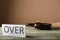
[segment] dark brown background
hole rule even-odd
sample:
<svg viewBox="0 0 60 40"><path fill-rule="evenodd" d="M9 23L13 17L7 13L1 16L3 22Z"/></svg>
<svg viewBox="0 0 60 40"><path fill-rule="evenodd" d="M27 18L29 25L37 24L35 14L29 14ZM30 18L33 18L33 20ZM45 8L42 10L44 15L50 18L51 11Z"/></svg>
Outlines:
<svg viewBox="0 0 60 40"><path fill-rule="evenodd" d="M48 23L52 23L52 22L60 22L60 0L9 0L10 1L7 0L3 2L4 4L3 5L7 6L5 7L5 9L3 9L4 7L2 6L2 4L1 5L3 8L1 9L3 12L0 13L0 23L17 23L17 24L20 24L20 23L28 23L28 22L34 22L38 20L42 22L48 22ZM2 3L2 2L1 2ZM5 3L4 2L5 2ZM7 7L7 8L6 8ZM2 9L3 9L3 10ZM3 14L2 14L3 13Z"/></svg>

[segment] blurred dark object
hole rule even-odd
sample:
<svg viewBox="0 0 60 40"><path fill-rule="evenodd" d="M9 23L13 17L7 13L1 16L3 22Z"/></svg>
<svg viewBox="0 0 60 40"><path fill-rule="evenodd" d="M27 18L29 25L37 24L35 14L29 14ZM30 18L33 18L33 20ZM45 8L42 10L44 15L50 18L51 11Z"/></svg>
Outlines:
<svg viewBox="0 0 60 40"><path fill-rule="evenodd" d="M35 27L34 26L34 24L36 23L27 23L26 27L27 26Z"/></svg>
<svg viewBox="0 0 60 40"><path fill-rule="evenodd" d="M51 24L49 23L42 23L38 22L34 24L36 29L41 30L51 30Z"/></svg>
<svg viewBox="0 0 60 40"><path fill-rule="evenodd" d="M51 30L51 25L52 24L48 23L37 22L35 23L27 23L26 27L27 26L35 27L37 30Z"/></svg>

